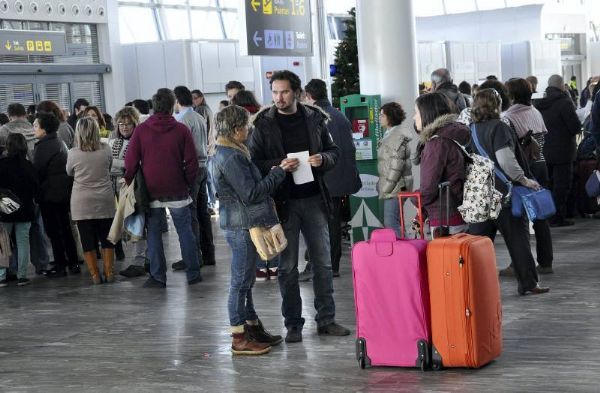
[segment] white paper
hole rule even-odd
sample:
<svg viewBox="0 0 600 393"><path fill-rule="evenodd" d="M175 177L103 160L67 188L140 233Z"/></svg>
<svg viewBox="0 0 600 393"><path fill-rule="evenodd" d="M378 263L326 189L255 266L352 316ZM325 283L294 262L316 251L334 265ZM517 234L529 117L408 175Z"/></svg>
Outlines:
<svg viewBox="0 0 600 393"><path fill-rule="evenodd" d="M295 158L299 160L299 165L296 171L292 173L294 182L297 185L308 183L314 181L312 170L310 164L308 163L309 155L309 151L301 151L303 152L288 153L287 158Z"/></svg>

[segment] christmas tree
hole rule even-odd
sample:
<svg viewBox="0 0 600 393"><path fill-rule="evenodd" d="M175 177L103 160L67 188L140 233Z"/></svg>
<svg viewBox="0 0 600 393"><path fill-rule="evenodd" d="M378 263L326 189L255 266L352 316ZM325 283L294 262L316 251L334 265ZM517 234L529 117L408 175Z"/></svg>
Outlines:
<svg viewBox="0 0 600 393"><path fill-rule="evenodd" d="M356 94L360 92L359 79L358 54L356 28L356 18L355 7L349 11L350 18L344 21L346 28L345 37L338 45L336 49L334 63L336 70L335 76L333 78L332 90L333 106L340 108L340 97L352 94Z"/></svg>

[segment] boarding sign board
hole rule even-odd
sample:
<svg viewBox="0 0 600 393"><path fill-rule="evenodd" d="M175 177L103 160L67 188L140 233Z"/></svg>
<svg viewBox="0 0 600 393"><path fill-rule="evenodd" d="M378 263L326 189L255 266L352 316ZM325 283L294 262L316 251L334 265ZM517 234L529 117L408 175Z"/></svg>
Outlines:
<svg viewBox="0 0 600 393"><path fill-rule="evenodd" d="M310 0L243 0L240 15L243 26L240 39L241 51L243 55L274 56L292 56L305 57L313 55L312 44L311 15Z"/></svg>
<svg viewBox="0 0 600 393"><path fill-rule="evenodd" d="M64 32L46 31L16 30L0 30L0 55L62 55L66 54L66 36Z"/></svg>

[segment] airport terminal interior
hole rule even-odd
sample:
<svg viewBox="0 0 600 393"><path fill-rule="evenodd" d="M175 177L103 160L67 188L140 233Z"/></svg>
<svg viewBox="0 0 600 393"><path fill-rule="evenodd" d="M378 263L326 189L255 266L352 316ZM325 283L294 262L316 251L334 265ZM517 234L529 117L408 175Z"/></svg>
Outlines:
<svg viewBox="0 0 600 393"><path fill-rule="evenodd" d="M600 0L0 0L0 392L600 392Z"/></svg>

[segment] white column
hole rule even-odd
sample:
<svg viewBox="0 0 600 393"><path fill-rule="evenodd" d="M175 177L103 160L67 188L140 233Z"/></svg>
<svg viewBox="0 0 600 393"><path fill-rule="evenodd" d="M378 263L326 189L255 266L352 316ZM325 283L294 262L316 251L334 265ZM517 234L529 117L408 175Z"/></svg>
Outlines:
<svg viewBox="0 0 600 393"><path fill-rule="evenodd" d="M108 24L98 24L98 30L99 52L101 62L111 65L112 69L110 73L104 74L103 79L105 103L107 113L112 115L124 105L125 101L125 78L122 61L122 51L120 41L119 30L118 3L115 1L107 1L107 8ZM128 75L127 78L138 77L134 75Z"/></svg>
<svg viewBox="0 0 600 393"><path fill-rule="evenodd" d="M380 94L382 98L382 104L391 101L396 101L400 103L407 113L407 125L411 120L414 108L414 102L418 94L418 80L415 23L412 0L357 0L357 36L361 94L371 95Z"/></svg>
<svg viewBox="0 0 600 393"><path fill-rule="evenodd" d="M406 112L407 118L402 125L412 137L411 148L414 155L418 137L412 130L414 107L414 102L418 95L418 78L415 23L412 0L357 0L357 38L361 94L368 95L381 95L382 104L392 101L398 102ZM414 188L418 188L420 179L418 167L413 166Z"/></svg>

